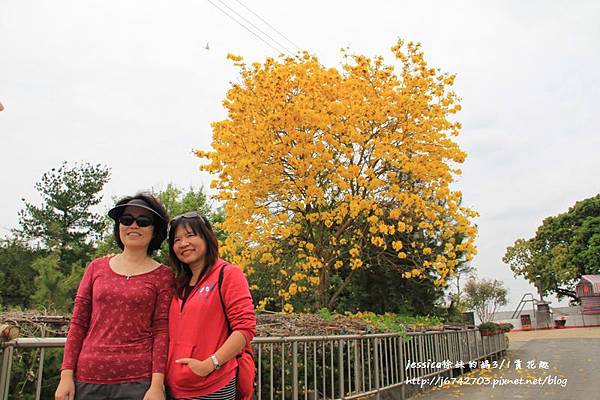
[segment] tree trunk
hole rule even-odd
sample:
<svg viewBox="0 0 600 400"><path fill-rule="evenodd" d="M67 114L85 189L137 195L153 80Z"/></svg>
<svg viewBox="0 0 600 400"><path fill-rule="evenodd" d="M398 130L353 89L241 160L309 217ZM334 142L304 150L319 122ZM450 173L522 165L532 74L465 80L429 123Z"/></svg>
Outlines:
<svg viewBox="0 0 600 400"><path fill-rule="evenodd" d="M323 268L319 275L319 284L317 288L316 299L317 297L316 305L316 309L318 310L327 306L329 301L328 297L329 275L327 268Z"/></svg>

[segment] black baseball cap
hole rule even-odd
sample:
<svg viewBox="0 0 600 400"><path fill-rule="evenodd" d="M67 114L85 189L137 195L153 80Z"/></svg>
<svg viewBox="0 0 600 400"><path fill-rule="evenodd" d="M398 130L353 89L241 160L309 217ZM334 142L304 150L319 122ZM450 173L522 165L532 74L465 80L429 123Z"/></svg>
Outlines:
<svg viewBox="0 0 600 400"><path fill-rule="evenodd" d="M126 203L117 205L108 211L108 216L114 220L117 221L123 210L127 207L133 206L145 209L149 211L162 220L166 222L162 216L151 207L148 203L141 199L132 199Z"/></svg>

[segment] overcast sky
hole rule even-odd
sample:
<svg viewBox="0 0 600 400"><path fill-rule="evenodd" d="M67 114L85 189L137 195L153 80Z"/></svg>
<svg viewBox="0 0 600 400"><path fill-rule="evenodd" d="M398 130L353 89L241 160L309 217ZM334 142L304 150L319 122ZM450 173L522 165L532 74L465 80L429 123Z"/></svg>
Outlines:
<svg viewBox="0 0 600 400"><path fill-rule="evenodd" d="M523 293L535 290L521 279L515 279L501 259L507 246L520 237L530 238L544 217L566 211L574 202L600 193L600 32L600 2L596 1L312 1L293 2L240 0L300 47L316 54L326 66L339 66L339 48L349 46L353 52L369 55L382 54L392 62L389 50L398 37L421 42L430 65L458 75L455 89L462 99L463 110L458 117L464 127L458 140L468 155L456 187L464 192L464 204L479 211L478 256L473 260L479 276L503 280L510 291L511 307L515 307ZM0 236L16 225L22 197L35 200L34 184L42 174L63 161L101 163L112 167L112 178L105 190L105 209L113 198L145 189L163 189L170 181L181 187L209 185L211 177L198 171L199 160L192 155L192 149L210 149L211 123L226 116L221 104L230 82L237 80L237 71L225 57L230 52L255 62L278 53L227 17L207 0L153 1L65 1L1 0L0 5L0 100L6 109L0 113L0 160L2 195L0 199ZM294 52L295 47L271 30L235 0L221 0ZM220 0L210 0L216 5L233 15Z"/></svg>

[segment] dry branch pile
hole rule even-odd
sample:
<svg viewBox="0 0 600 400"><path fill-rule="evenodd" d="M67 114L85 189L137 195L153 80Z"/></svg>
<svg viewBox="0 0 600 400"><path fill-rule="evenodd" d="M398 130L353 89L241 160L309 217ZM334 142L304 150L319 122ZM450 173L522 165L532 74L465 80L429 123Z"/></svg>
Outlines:
<svg viewBox="0 0 600 400"><path fill-rule="evenodd" d="M381 332L363 320L344 316L336 316L335 319L326 320L315 314L291 314L269 313L257 314L257 331L256 335L261 337L272 336L303 336L324 335L357 334L376 333Z"/></svg>
<svg viewBox="0 0 600 400"><path fill-rule="evenodd" d="M330 319L325 319L315 314L286 314L266 312L257 314L257 329L256 336L265 337L294 336L333 335L348 334L364 334L385 332L381 327L377 327L360 318L346 316L337 314ZM59 336L65 336L71 316L42 315L38 312L5 312L0 315L0 324L6 324L20 328L20 337ZM427 327L406 325L406 331L438 330L443 327Z"/></svg>
<svg viewBox="0 0 600 400"><path fill-rule="evenodd" d="M0 324L4 324L18 327L20 331L19 336L22 337L65 336L67 331L70 316L49 315L42 314L38 311L9 311L0 313Z"/></svg>

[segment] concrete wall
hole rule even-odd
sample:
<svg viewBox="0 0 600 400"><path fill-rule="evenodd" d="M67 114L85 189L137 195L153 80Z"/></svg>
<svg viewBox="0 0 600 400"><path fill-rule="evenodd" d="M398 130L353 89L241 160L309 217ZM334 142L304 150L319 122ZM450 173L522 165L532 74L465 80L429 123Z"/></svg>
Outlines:
<svg viewBox="0 0 600 400"><path fill-rule="evenodd" d="M581 326L600 325L600 315L582 315L580 306L568 307L552 308L552 321L553 320L549 327L554 327L554 320L559 320L562 316L566 321L565 326ZM494 322L500 323L505 322L511 323L517 329L522 329L520 317L513 319L510 318L509 312L504 312L500 313L497 313ZM532 327L539 327L536 318L536 314L530 309L526 309L520 314L523 315L527 314L530 316Z"/></svg>
<svg viewBox="0 0 600 400"><path fill-rule="evenodd" d="M567 326L583 326L596 325L600 325L600 315L584 315L580 314L578 315L569 315L565 316Z"/></svg>

